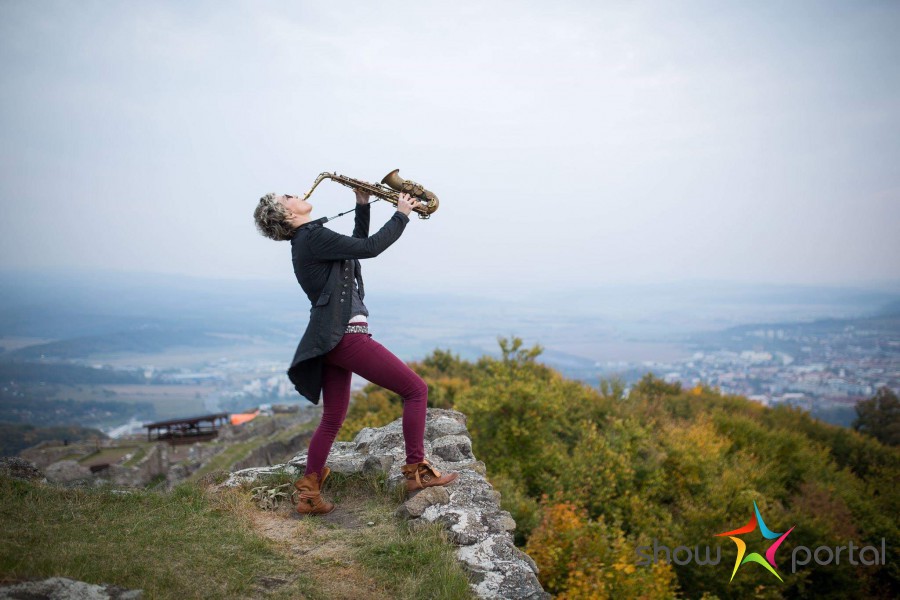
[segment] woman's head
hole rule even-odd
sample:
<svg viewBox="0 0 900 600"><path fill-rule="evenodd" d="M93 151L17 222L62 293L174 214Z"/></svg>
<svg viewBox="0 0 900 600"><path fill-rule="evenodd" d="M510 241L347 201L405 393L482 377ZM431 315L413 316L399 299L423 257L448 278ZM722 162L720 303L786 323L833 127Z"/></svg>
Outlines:
<svg viewBox="0 0 900 600"><path fill-rule="evenodd" d="M291 239L295 229L310 220L310 215L312 208L311 204L295 196L287 195L277 195L273 193L268 193L261 198L254 212L255 223L260 233L266 237L278 241Z"/></svg>

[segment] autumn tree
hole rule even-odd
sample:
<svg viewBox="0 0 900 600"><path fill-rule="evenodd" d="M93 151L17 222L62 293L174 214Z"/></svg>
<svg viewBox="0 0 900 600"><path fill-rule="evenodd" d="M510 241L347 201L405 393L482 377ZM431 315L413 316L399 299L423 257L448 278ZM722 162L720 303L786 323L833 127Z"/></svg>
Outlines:
<svg viewBox="0 0 900 600"><path fill-rule="evenodd" d="M879 388L873 397L867 400L859 402L856 407L857 417L852 425L855 430L872 436L885 444L892 446L900 446L900 401L897 396L890 388L884 386Z"/></svg>

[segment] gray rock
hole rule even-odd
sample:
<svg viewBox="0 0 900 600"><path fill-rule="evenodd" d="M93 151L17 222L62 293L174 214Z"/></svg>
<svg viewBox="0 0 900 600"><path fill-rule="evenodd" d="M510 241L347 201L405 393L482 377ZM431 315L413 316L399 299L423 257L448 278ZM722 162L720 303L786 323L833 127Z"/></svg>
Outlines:
<svg viewBox="0 0 900 600"><path fill-rule="evenodd" d="M500 514L490 516L489 529L494 530L510 531L511 532L515 530L516 524L510 513L506 511L502 511Z"/></svg>
<svg viewBox="0 0 900 600"><path fill-rule="evenodd" d="M143 590L130 590L110 584L95 585L63 577L54 577L38 581L29 581L0 587L0 600L11 600L68 599L75 600L140 600L143 596Z"/></svg>
<svg viewBox="0 0 900 600"><path fill-rule="evenodd" d="M0 460L0 475L15 479L26 480L45 480L45 475L34 463L19 457L2 457Z"/></svg>
<svg viewBox="0 0 900 600"><path fill-rule="evenodd" d="M472 454L471 441L469 437L462 435L447 435L432 442L432 451L446 461L455 462L466 460L470 460L474 458Z"/></svg>
<svg viewBox="0 0 900 600"><path fill-rule="evenodd" d="M540 588L535 588L529 583L536 578L532 560L526 561L521 558L524 554L514 546L507 536L501 534L486 537L476 544L465 546L457 550L457 557L464 563L477 582L472 586L474 591L480 598L543 599L551 597ZM526 565L527 571L522 569L522 565Z"/></svg>
<svg viewBox="0 0 900 600"><path fill-rule="evenodd" d="M84 466L73 460L62 460L54 463L47 467L46 474L48 481L52 483L69 484L92 481L93 477L89 468Z"/></svg>
<svg viewBox="0 0 900 600"><path fill-rule="evenodd" d="M455 418L448 416L441 416L426 424L425 440L432 441L438 438L450 435L463 435L468 436L465 420L461 421Z"/></svg>
<svg viewBox="0 0 900 600"><path fill-rule="evenodd" d="M381 472L385 473L389 472L394 462L394 458L389 455L384 456L371 456L367 457L363 464L362 471L366 473Z"/></svg>
<svg viewBox="0 0 900 600"><path fill-rule="evenodd" d="M445 486L433 486L422 489L398 508L396 512L397 515L404 518L418 518L430 506L437 504L445 504L450 502L450 495Z"/></svg>
<svg viewBox="0 0 900 600"><path fill-rule="evenodd" d="M361 430L354 439L355 449L358 452L364 453L368 452L368 447L376 433L375 429L366 427Z"/></svg>
<svg viewBox="0 0 900 600"><path fill-rule="evenodd" d="M274 465L267 467L258 467L239 470L231 473L227 479L218 486L220 487L236 487L244 483L251 483L260 477L285 472L294 477L300 477L304 471L305 467L305 460L303 465L299 467L291 464L279 465Z"/></svg>

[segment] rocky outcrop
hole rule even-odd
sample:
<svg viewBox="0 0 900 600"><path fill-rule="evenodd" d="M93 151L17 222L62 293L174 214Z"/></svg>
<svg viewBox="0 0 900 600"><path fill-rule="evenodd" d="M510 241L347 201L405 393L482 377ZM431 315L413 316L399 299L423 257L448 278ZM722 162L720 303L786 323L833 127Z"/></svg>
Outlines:
<svg viewBox="0 0 900 600"><path fill-rule="evenodd" d="M63 577L53 577L38 581L28 581L0 587L0 600L9 599L27 600L66 598L85 600L138 600L144 597L142 590L130 590L110 584L95 585Z"/></svg>
<svg viewBox="0 0 900 600"><path fill-rule="evenodd" d="M413 530L429 523L438 523L444 527L450 540L457 546L456 556L471 575L473 591L481 598L541 599L550 597L542 588L537 578L538 568L530 557L514 546L512 532L516 525L510 514L500 508L500 495L487 480L485 464L473 456L465 415L457 411L431 408L427 410L425 440L426 458L440 471L457 471L459 478L448 486L428 488L419 492L398 508L397 514L406 519ZM385 471L392 486L406 486L400 468L406 463L401 418L381 428L363 428L352 442L335 442L326 464L335 472L347 474L375 471ZM284 465L235 471L222 486L233 486L253 481L261 475L286 469L300 476L306 467L306 452L301 452Z"/></svg>
<svg viewBox="0 0 900 600"><path fill-rule="evenodd" d="M304 431L298 433L283 441L279 440L268 442L254 449L245 457L232 465L232 469L236 470L248 468L261 465L270 465L274 463L273 457L283 460L285 457L293 454L308 446L313 433L312 431Z"/></svg>
<svg viewBox="0 0 900 600"><path fill-rule="evenodd" d="M15 479L30 481L36 480L47 482L44 474L34 463L19 457L2 457L0 460L0 475Z"/></svg>

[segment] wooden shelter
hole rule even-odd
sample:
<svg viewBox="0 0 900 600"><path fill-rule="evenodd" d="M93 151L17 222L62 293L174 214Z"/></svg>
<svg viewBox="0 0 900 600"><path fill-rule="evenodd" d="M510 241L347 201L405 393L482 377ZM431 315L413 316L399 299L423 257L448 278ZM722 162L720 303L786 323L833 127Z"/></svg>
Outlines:
<svg viewBox="0 0 900 600"><path fill-rule="evenodd" d="M148 441L168 441L171 445L184 444L189 444L200 441L206 441L216 438L220 427L228 423L229 413L216 413L201 416L156 422L144 425L148 430Z"/></svg>

